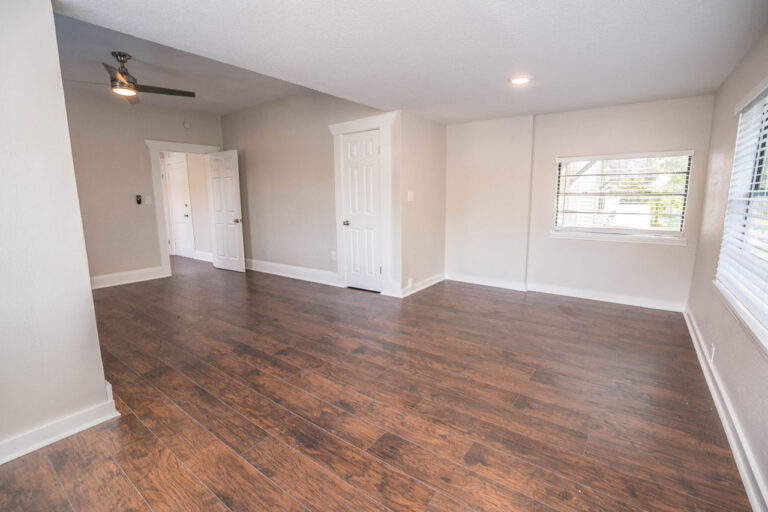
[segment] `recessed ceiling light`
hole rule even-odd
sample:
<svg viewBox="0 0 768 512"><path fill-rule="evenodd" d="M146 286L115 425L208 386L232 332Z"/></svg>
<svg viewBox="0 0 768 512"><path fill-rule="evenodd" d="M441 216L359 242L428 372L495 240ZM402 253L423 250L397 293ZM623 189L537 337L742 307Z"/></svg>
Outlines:
<svg viewBox="0 0 768 512"><path fill-rule="evenodd" d="M513 85L524 85L529 83L531 78L523 76L519 76L517 77L513 77L509 82Z"/></svg>

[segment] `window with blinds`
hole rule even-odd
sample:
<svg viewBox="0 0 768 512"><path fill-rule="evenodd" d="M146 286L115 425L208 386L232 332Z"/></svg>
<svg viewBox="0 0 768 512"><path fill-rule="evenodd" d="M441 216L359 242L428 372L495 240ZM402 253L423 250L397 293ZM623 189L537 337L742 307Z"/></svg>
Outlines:
<svg viewBox="0 0 768 512"><path fill-rule="evenodd" d="M654 235L680 238L683 230L692 156L690 151L634 155L618 155L603 157L586 157L562 158L557 160L558 172L555 224L555 231L569 231L623 235Z"/></svg>
<svg viewBox="0 0 768 512"><path fill-rule="evenodd" d="M766 154L768 139L768 92L764 94L741 112L724 223L723 235L716 277L716 283L750 326L759 330L768 328L768 168Z"/></svg>

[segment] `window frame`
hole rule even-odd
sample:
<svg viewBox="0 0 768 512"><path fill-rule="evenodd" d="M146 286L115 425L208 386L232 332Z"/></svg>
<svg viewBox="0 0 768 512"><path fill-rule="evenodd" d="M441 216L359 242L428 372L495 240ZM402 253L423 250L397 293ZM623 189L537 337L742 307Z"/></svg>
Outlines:
<svg viewBox="0 0 768 512"><path fill-rule="evenodd" d="M737 322L741 323L743 327L759 348L764 356L768 358L768 326L739 298L738 293L732 290L727 283L721 280L719 272L728 219L728 204L730 200L732 177L729 182L728 191L726 198L726 210L723 216L723 225L720 248L713 284L724 304ZM754 187L757 182L754 178L759 175L761 183L768 179L768 90L763 90L751 101L747 102L738 113L740 126L741 122L741 115L757 102L764 102L761 124L758 133L758 149L755 155L749 194L750 200L746 201L744 208L743 218L745 229L750 219L749 212L752 197L768 198L768 190L764 189L760 190ZM739 135L737 131L733 159L736 160L736 151L739 145ZM763 153L762 163L758 164L761 149ZM731 168L731 176L734 171L733 162ZM765 285L768 289L768 279Z"/></svg>
<svg viewBox="0 0 768 512"><path fill-rule="evenodd" d="M683 150L661 151L646 152L558 157L555 161L556 176L554 206L553 228L549 235L553 238L644 243L653 243L669 245L688 245L685 236L687 212L689 207L693 166L694 150ZM677 231L648 230L640 229L561 226L557 225L559 209L558 208L560 193L559 181L561 177L561 166L575 161L594 160L611 160L667 157L684 156L689 158L689 166L686 178L686 185L683 197L683 207L681 223L681 229Z"/></svg>

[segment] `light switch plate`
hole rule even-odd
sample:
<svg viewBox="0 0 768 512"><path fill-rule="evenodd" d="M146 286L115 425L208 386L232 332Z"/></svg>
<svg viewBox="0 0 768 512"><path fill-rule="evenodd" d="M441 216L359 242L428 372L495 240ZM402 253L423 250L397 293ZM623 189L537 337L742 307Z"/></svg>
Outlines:
<svg viewBox="0 0 768 512"><path fill-rule="evenodd" d="M407 200L408 202L412 202L415 201L415 195L413 190L408 190L407 193Z"/></svg>

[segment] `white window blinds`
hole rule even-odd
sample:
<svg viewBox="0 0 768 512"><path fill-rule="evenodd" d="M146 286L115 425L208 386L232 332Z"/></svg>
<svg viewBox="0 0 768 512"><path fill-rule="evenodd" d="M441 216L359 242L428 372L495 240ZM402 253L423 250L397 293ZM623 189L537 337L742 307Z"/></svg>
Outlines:
<svg viewBox="0 0 768 512"><path fill-rule="evenodd" d="M726 296L735 306L740 314L752 315L752 318L745 318L750 325L768 329L768 169L766 165L766 145L768 141L768 98L764 94L741 112L724 223L724 229L716 277L719 284L726 289Z"/></svg>
<svg viewBox="0 0 768 512"><path fill-rule="evenodd" d="M558 159L558 175L555 225L556 231L574 231L602 233L680 236L683 228L689 181L692 151L636 155L620 155L605 157L583 157Z"/></svg>

